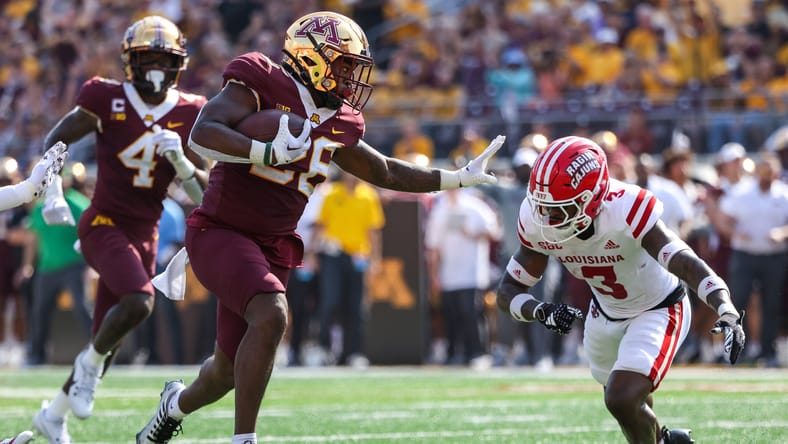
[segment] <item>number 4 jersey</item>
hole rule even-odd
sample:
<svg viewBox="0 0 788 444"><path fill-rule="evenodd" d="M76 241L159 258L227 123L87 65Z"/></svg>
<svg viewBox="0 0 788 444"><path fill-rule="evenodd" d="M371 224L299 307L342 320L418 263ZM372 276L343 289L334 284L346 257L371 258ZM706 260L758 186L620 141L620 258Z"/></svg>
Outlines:
<svg viewBox="0 0 788 444"><path fill-rule="evenodd" d="M528 248L546 255L555 256L574 276L587 282L591 288L603 312L613 318L630 318L654 307L664 300L679 284L679 279L661 266L641 245L642 238L657 222L663 210L662 204L649 190L611 179L610 189L599 214L594 221L594 233L587 241L576 237L560 244L546 242L541 235L540 228L534 223L532 209L527 199L523 201L520 210L518 228L521 243Z"/></svg>
<svg viewBox="0 0 788 444"><path fill-rule="evenodd" d="M168 161L155 153L155 147L151 140L154 124L176 132L181 136L182 146L186 149L189 134L200 109L206 100L203 96L188 94L173 88L169 90L166 98L161 104L153 105L145 103L130 83L95 77L83 83L77 99L77 106L83 111L95 116L98 120L96 132L96 157L99 171L92 206L101 213L114 219L156 224L162 213L162 201L176 172Z"/></svg>

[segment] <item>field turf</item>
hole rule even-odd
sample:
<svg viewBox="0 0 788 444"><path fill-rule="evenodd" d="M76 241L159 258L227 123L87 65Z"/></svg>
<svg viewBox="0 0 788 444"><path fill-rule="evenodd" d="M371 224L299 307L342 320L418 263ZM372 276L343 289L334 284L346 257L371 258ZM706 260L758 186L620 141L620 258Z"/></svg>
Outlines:
<svg viewBox="0 0 788 444"><path fill-rule="evenodd" d="M605 409L600 386L594 382L586 368L559 368L547 374L524 368L495 369L485 372L453 368L423 367L374 367L361 371L344 368L307 369L293 368L276 369L258 420L259 443L625 443L617 425ZM671 427L692 428L697 443L788 443L788 370L734 369L723 367L674 367L655 396L655 409L662 422ZM115 367L99 387L94 415L85 422L70 416L68 426L76 443L130 443L156 409L163 384L168 379L183 378L188 382L197 375L197 367ZM31 427L31 421L43 398L51 397L71 369L64 367L46 367L20 370L0 370L0 426L1 438ZM233 430L233 394L189 416L183 423L183 433L171 443L229 443Z"/></svg>

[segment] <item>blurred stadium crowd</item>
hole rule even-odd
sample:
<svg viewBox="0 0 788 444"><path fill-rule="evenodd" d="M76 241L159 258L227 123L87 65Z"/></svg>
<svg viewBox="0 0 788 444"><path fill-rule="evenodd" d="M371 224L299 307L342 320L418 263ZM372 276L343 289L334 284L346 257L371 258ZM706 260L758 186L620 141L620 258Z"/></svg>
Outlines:
<svg viewBox="0 0 788 444"><path fill-rule="evenodd" d="M161 14L179 24L188 39L190 61L179 86L211 98L221 86L221 72L233 56L256 49L278 60L285 27L296 17L322 8L352 16L366 31L375 57L374 93L365 111L368 141L387 154L423 162L460 164L486 147L492 134L507 134L508 145L495 160L502 188L520 189L519 170L554 137L575 134L591 137L607 151L615 178L663 189L673 227L726 277L730 242L720 228L720 198L739 180L757 180L761 151L782 154L784 171L788 131L781 130L788 107L788 0L538 0L445 2L429 0L293 0L286 2L255 0L8 0L1 2L0 37L6 44L0 46L0 181L13 182L41 154L44 135L71 106L81 83L95 75L123 79L119 39L130 22L148 14ZM26 284L36 271L25 247L37 242L26 220L28 208L0 213L3 278L0 299L7 307L1 361L36 364L47 362L41 350L31 360L29 339L34 325L9 325L23 319L31 288ZM483 352L463 359L447 355L440 341L427 361L480 365L578 363L582 358L578 337L569 337L535 353L527 332L517 333L501 322L481 291L478 306ZM788 365L758 348L763 317L772 317L788 355L788 302L783 291L778 310L758 310L759 298L749 298L752 344L747 359L770 366ZM678 359L684 362L715 362L718 358L706 332L711 314L699 306L694 334ZM74 145L67 175L77 191L89 196L94 157L89 138ZM499 248L517 239L504 216L511 213L496 191L482 190L482 197L498 215L502 237L491 239L491 261L500 268ZM559 275L547 298L571 298L576 306L587 306L585 287ZM149 362L155 342L149 334L138 337L138 362ZM28 338L28 358L13 357L21 339ZM192 207L187 197L174 191L175 200L186 213ZM210 346L192 357L177 356L178 363L198 359ZM445 335L441 321L436 321L435 336ZM179 311L166 309L170 326ZM402 196L382 195L383 205ZM433 308L430 314L439 319L442 311ZM308 362L328 362L324 357Z"/></svg>

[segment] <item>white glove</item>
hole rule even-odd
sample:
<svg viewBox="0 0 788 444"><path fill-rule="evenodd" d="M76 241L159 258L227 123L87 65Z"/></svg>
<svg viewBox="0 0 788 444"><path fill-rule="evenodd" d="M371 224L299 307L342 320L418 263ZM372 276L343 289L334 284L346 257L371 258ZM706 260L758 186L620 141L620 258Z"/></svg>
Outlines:
<svg viewBox="0 0 788 444"><path fill-rule="evenodd" d="M493 174L486 172L487 164L489 160L502 146L505 141L506 137L502 135L498 135L479 156L473 159L464 167L455 171L451 171L441 170L441 189L452 189L462 187L474 186L481 184L493 184L497 183L497 179Z"/></svg>
<svg viewBox="0 0 788 444"><path fill-rule="evenodd" d="M172 164L179 179L184 180L191 178L195 174L196 168L190 160L185 155L182 147L181 138L177 132L167 129L163 129L158 125L153 125L154 134L151 139L156 148L156 153L166 158Z"/></svg>
<svg viewBox="0 0 788 444"><path fill-rule="evenodd" d="M67 147L65 143L59 141L49 148L40 160L33 168L29 178L25 180L34 186L33 197L39 197L52 183L61 170L68 156Z"/></svg>
<svg viewBox="0 0 788 444"><path fill-rule="evenodd" d="M51 186L47 190L45 201L42 211L42 215L44 220L47 225L59 225L74 226L76 223L69 207L63 193L61 176L56 175Z"/></svg>
<svg viewBox="0 0 788 444"><path fill-rule="evenodd" d="M288 114L283 114L280 118L279 126L277 134L271 142L265 144L258 142L252 144L252 152L250 152L250 159L254 160L261 159L263 164L275 166L288 164L302 157L311 148L311 137L310 139L311 126L308 119L305 120L301 134L297 137L294 137L289 130L289 118Z"/></svg>

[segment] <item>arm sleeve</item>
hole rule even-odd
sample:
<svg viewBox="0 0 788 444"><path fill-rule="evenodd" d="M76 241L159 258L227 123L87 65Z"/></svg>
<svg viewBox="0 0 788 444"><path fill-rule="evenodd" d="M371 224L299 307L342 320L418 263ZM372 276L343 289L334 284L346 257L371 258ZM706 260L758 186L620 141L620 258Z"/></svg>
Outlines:
<svg viewBox="0 0 788 444"><path fill-rule="evenodd" d="M0 210L4 210L12 208L28 202L33 199L35 191L33 185L28 181L23 181L15 185L11 185L0 187Z"/></svg>

